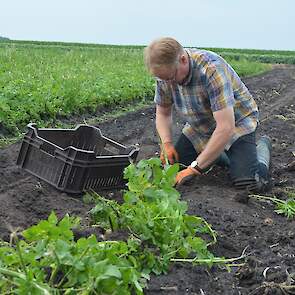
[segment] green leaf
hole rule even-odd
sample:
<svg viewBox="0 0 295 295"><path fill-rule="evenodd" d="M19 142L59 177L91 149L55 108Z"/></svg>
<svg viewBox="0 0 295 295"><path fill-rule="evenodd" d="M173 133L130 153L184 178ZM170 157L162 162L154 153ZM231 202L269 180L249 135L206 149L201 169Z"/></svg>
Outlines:
<svg viewBox="0 0 295 295"><path fill-rule="evenodd" d="M175 177L179 170L179 164L174 164L172 165L167 167L166 170L166 176L169 178L175 178Z"/></svg>
<svg viewBox="0 0 295 295"><path fill-rule="evenodd" d="M121 277L121 273L118 267L113 265L109 265L106 269L104 273L105 276L114 277L118 279L122 278Z"/></svg>
<svg viewBox="0 0 295 295"><path fill-rule="evenodd" d="M54 212L52 211L48 218L48 222L53 225L56 225L58 221L58 220Z"/></svg>
<svg viewBox="0 0 295 295"><path fill-rule="evenodd" d="M195 216L188 215L184 215L184 221L186 225L188 230L189 230L192 235L194 235L197 231L202 225L202 218Z"/></svg>
<svg viewBox="0 0 295 295"><path fill-rule="evenodd" d="M277 209L275 211L279 214L283 214L288 218L293 218L295 215L295 200L293 199L289 199L283 202L277 202Z"/></svg>

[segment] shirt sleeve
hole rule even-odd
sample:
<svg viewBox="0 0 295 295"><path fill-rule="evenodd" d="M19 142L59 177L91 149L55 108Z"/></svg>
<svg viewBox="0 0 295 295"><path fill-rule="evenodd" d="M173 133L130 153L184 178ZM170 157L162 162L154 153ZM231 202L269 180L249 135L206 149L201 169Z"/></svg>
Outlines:
<svg viewBox="0 0 295 295"><path fill-rule="evenodd" d="M227 76L226 72L224 68L220 66L215 66L210 69L207 78L207 90L210 102L211 108L213 112L223 109L227 107L235 105L234 93L232 85L231 78Z"/></svg>
<svg viewBox="0 0 295 295"><path fill-rule="evenodd" d="M168 84L163 81L159 80L156 80L156 85L154 101L157 104L163 106L169 106L173 104L172 92L171 89Z"/></svg>

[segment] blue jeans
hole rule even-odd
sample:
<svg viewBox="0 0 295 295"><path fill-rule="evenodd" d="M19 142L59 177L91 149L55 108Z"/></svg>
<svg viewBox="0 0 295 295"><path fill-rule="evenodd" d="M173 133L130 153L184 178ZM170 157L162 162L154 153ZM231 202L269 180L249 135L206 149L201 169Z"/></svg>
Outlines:
<svg viewBox="0 0 295 295"><path fill-rule="evenodd" d="M266 190L269 184L269 178L268 167L264 164L257 161L257 154L255 132L242 136L234 142L228 151L224 151L212 165L215 164L222 167L227 167L229 170L231 180L236 188L246 189L247 188L251 190L261 191ZM187 166L191 164L191 162L197 158L198 154L194 147L184 134L181 134L175 146L176 150L179 155L179 162Z"/></svg>

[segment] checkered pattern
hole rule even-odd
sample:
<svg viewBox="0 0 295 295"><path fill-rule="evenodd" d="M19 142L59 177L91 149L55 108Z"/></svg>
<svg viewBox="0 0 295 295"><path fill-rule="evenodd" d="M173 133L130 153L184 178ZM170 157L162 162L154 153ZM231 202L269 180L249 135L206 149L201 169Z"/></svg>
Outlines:
<svg viewBox="0 0 295 295"><path fill-rule="evenodd" d="M258 121L258 109L256 103L246 87L239 77L229 64L222 58L213 52L195 49L187 50L190 60L190 72L181 86L175 82L167 82L157 79L156 84L155 103L160 105L167 106L174 104L175 108L187 122L182 131L192 143L197 151L201 152L204 148L216 127L216 123L213 116L213 112L232 106L234 110L236 127L233 137L226 146L227 151L230 148L231 144L241 136L252 132L256 129Z"/></svg>

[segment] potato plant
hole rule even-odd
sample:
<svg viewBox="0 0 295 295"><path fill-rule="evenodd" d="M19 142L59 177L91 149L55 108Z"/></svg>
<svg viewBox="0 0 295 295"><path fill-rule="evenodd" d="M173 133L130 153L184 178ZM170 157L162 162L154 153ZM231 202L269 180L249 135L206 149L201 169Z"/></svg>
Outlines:
<svg viewBox="0 0 295 295"><path fill-rule="evenodd" d="M237 260L216 257L210 252L208 247L216 241L216 235L208 223L200 217L186 214L187 206L186 202L180 200L180 194L173 186L178 169L178 165L167 165L163 168L159 159L152 158L148 160L142 160L137 165L131 164L125 171L125 176L128 180L128 189L124 194L124 202L119 204L113 200L106 199L94 193L90 193L87 197L95 201L95 206L91 211L93 226L115 231L119 229L125 230L127 234L124 240L108 240L105 234L105 240L99 240L93 235L76 240L72 230L80 226L80 218L66 215L60 222L52 211L48 219L44 220L20 233L12 233L10 243L2 241L0 245L0 294L135 294L142 294L151 273L159 274L167 272L171 263L178 261L196 264L204 264L210 267L214 263L222 265Z"/></svg>

